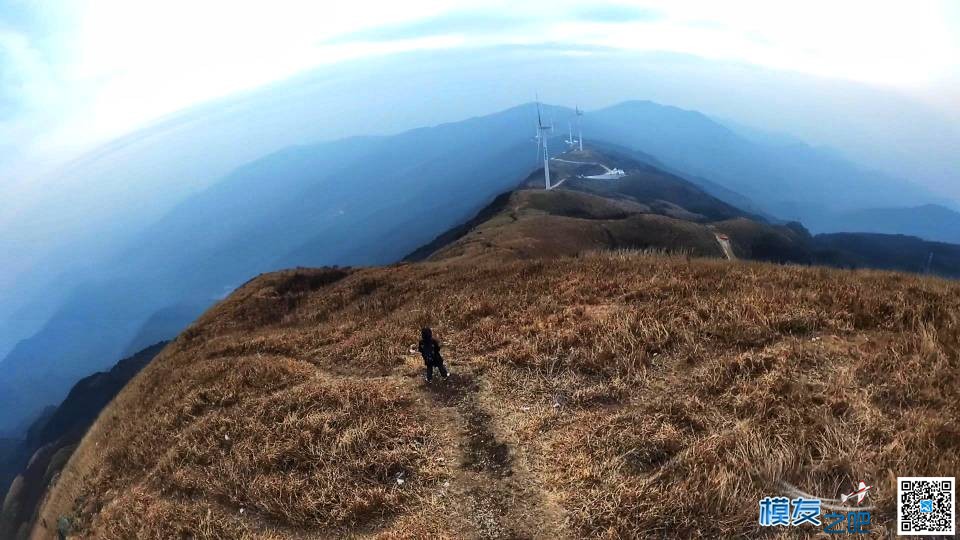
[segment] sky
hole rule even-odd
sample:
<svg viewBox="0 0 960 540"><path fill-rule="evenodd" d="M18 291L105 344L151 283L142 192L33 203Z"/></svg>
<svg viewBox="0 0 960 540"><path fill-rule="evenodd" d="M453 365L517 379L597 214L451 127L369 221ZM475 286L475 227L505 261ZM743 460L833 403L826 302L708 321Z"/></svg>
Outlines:
<svg viewBox="0 0 960 540"><path fill-rule="evenodd" d="M675 52L893 89L960 119L960 3L953 0L865 1L806 0L802 2L654 0L629 3L463 1L459 3L435 0L323 2L291 0L264 2L173 0L162 2L138 0L0 0L0 177L22 181L89 148L182 109L296 75L320 66L398 51L500 45L569 44L627 50Z"/></svg>
<svg viewBox="0 0 960 540"><path fill-rule="evenodd" d="M3 336L29 336L30 326L5 329L6 320L20 322L19 308L41 306L46 314L28 316L29 324L39 324L56 307L57 297L41 302L41 295L69 289L59 279L102 257L181 200L238 167L283 147L360 134L388 133L491 113L532 100L536 90L547 103L596 109L633 98L701 111L725 122L795 136L811 144L830 146L862 165L915 181L947 199L960 202L960 0L808 0L792 2L765 0L650 0L634 2L442 0L319 2L315 0L165 0L0 0L0 297L0 357L13 342Z"/></svg>

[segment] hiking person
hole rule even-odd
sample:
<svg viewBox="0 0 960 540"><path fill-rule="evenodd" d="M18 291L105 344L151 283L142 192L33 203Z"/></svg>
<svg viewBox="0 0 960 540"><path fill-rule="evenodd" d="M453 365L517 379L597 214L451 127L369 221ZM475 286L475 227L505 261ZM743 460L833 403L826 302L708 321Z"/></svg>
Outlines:
<svg viewBox="0 0 960 540"><path fill-rule="evenodd" d="M448 372L443 363L443 359L440 353L440 344L432 335L432 331L429 327L421 328L421 339L418 345L418 350L421 354L424 360L426 368L425 380L428 384L432 381L434 368L439 368L439 372L444 378L448 378Z"/></svg>

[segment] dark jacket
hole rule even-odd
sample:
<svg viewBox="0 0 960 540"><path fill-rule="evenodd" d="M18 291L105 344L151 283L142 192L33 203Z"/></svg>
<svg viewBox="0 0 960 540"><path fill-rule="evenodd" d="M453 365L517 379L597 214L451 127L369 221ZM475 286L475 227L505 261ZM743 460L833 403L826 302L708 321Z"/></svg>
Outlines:
<svg viewBox="0 0 960 540"><path fill-rule="evenodd" d="M427 366L434 365L440 365L443 363L443 359L440 353L440 343L431 337L427 339L421 339L418 345L418 350L421 354Z"/></svg>

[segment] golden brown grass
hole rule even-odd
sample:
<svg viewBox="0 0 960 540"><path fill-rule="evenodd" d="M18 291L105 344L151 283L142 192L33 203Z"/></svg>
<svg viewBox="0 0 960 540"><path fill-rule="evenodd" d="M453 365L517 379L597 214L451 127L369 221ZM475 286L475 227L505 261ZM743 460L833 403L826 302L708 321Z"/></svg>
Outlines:
<svg viewBox="0 0 960 540"><path fill-rule="evenodd" d="M442 537L722 537L758 535L757 500L780 493L776 482L784 480L808 492L832 498L861 478L873 483L874 530L889 532L895 515L893 475L956 475L960 470L960 286L951 282L891 273L780 266L609 251L554 260L439 262L360 270L296 270L260 276L203 316L132 382L102 416L77 451L42 512L49 524L60 514L73 514L79 535L104 538L381 536L385 538ZM420 379L420 360L408 351L423 323L434 326L455 376L426 389Z"/></svg>
<svg viewBox="0 0 960 540"><path fill-rule="evenodd" d="M656 213L650 206L630 201L610 199L577 191L558 189L548 192L541 190L521 190L512 193L503 209L471 230L461 238L437 249L429 258L433 260L514 258L553 258L561 256L576 256L591 250L606 249L660 250L704 256L723 257L723 253L711 229L705 225ZM660 200L656 206L670 205Z"/></svg>

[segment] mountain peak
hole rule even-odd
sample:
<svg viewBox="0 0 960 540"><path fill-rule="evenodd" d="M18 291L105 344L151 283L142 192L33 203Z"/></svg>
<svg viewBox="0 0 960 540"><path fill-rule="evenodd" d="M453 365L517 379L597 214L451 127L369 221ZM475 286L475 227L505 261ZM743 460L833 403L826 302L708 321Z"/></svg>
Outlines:
<svg viewBox="0 0 960 540"><path fill-rule="evenodd" d="M764 472L771 456L801 465L826 431L850 423L851 407L867 407L855 425L924 450L914 458L931 470L952 470L954 454L937 450L942 419L929 415L929 400L946 403L957 390L949 362L927 362L925 355L955 355L954 318L931 319L924 340L915 339L915 313L960 313L956 283L898 275L757 264L608 250L558 259L473 258L350 270L300 269L261 275L206 313L113 402L84 439L41 512L36 534L49 534L59 515L70 515L82 536L127 538L209 534L216 536L329 537L368 534L408 538L439 536L586 537L601 533L627 537L669 521L678 537L746 537L757 533L756 504L716 504L718 484L732 501L752 501L775 488L782 471ZM415 347L422 326L433 326L452 376L424 384L423 361ZM886 475L889 456L842 444L831 450L834 460L856 460L870 478ZM816 493L830 493L838 480L797 464L789 471L790 480ZM839 373L859 374L855 384L864 399L851 404L837 397L853 382L837 379ZM917 430L897 430L895 418L920 418ZM873 527L889 527L895 518L887 512L874 514ZM535 191L523 197L576 196L570 193ZM890 395L889 377L909 383ZM881 509L894 504L887 491L876 502ZM647 489L652 477L673 489ZM908 399L916 389L929 389L923 400ZM899 295L904 286L923 294ZM892 347L904 353L887 362ZM776 428L757 429L777 417Z"/></svg>

